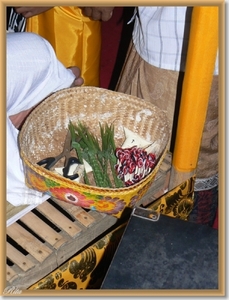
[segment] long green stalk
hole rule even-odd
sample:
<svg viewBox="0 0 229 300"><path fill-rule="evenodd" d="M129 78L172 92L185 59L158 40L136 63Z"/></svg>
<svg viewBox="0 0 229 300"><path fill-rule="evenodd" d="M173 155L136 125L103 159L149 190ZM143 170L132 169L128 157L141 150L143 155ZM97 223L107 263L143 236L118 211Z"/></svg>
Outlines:
<svg viewBox="0 0 229 300"><path fill-rule="evenodd" d="M106 122L103 126L99 123L100 128L101 142L101 149L100 146L99 141L89 130L83 123L79 121L77 125L73 125L70 121L69 127L71 134L73 140L72 145L75 149L80 160L85 159L89 164L92 168L95 181L96 185L102 187L113 187L111 180L108 173L110 167L115 187L123 187L123 182L117 177L115 169L115 165L117 160L115 153L114 128L113 123L109 126Z"/></svg>

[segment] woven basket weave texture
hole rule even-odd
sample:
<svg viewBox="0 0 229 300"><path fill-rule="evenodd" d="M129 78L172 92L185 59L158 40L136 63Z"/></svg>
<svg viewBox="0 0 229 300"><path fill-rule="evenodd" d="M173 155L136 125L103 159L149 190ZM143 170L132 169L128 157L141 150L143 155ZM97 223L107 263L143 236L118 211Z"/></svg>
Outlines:
<svg viewBox="0 0 229 300"><path fill-rule="evenodd" d="M136 97L100 88L92 87L76 87L62 90L51 95L36 107L27 118L19 134L19 144L21 157L24 164L26 181L27 185L39 191L47 193L51 196L70 203L116 216L120 217L125 207L129 206L133 207L138 200L143 196L152 183L167 150L170 134L166 114L157 107L148 102ZM99 123L114 123L116 147L121 146L125 139L123 126L136 133L148 141L156 142L160 145L159 160L154 170L144 179L140 182L130 187L118 189L101 188L80 183L74 182L41 167L35 164L40 160L46 157L58 155L62 150L65 137L68 129L69 120L74 124L78 123L79 120L84 122L97 137L100 137L100 130Z"/></svg>

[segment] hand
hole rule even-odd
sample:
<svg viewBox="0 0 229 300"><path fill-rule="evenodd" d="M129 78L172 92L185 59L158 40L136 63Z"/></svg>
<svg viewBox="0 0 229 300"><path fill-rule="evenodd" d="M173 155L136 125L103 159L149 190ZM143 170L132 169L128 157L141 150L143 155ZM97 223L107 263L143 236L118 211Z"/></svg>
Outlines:
<svg viewBox="0 0 229 300"><path fill-rule="evenodd" d="M25 18L29 18L42 13L54 7L14 7L15 11L19 14L23 15Z"/></svg>
<svg viewBox="0 0 229 300"><path fill-rule="evenodd" d="M67 69L70 69L75 76L75 78L71 86L72 87L81 86L84 82L83 78L81 76L81 72L79 68L77 67L70 67Z"/></svg>
<svg viewBox="0 0 229 300"><path fill-rule="evenodd" d="M82 10L82 12L85 16L90 17L94 20L107 21L111 18L113 13L114 7L80 7Z"/></svg>

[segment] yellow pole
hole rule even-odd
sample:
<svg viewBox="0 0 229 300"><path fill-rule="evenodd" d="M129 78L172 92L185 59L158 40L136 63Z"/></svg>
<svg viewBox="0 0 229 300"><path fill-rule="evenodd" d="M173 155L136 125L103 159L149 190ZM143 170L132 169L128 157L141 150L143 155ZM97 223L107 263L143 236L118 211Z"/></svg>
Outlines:
<svg viewBox="0 0 229 300"><path fill-rule="evenodd" d="M187 57L186 67L183 84L177 130L174 150L172 162L172 169L170 181L170 189L178 185L185 180L195 174L195 170L197 165L200 146L208 104L208 102L218 46L218 7L204 6L197 6L193 8Z"/></svg>

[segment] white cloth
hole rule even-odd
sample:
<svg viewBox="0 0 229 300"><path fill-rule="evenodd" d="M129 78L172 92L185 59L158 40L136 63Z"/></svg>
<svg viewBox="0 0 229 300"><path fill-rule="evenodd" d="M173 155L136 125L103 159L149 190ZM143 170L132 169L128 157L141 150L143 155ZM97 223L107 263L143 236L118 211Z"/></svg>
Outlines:
<svg viewBox="0 0 229 300"><path fill-rule="evenodd" d="M64 67L57 59L54 51L50 44L44 39L36 34L22 32L24 33L7 33L7 39L6 43L7 49L6 53L7 59L7 149L7 201L15 206L25 204L38 204L50 197L29 188L25 184L25 179L22 162L20 157L18 145L18 130L14 127L9 118L10 116L31 108L50 94L64 88L70 87L73 82L75 77L71 70Z"/></svg>
<svg viewBox="0 0 229 300"><path fill-rule="evenodd" d="M145 61L154 66L160 68L175 71L184 71L189 37L189 32L191 21L191 16L192 8L184 6L160 6L162 7L154 6L147 6L145 7L139 7L135 13L135 22L133 32L133 42L138 53ZM218 74L218 53L217 55L214 74Z"/></svg>

